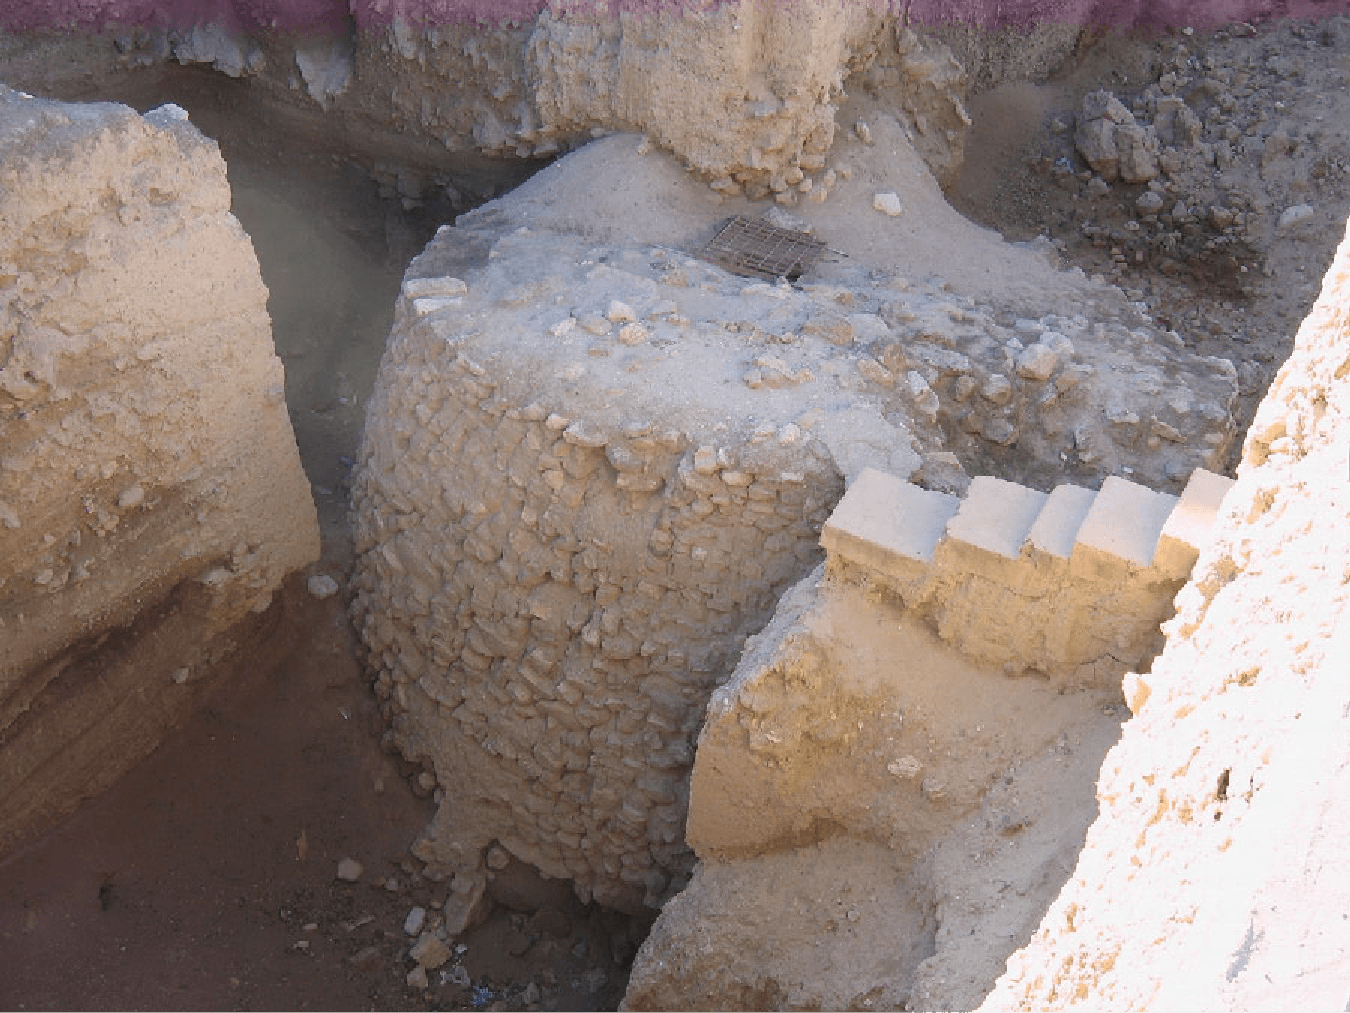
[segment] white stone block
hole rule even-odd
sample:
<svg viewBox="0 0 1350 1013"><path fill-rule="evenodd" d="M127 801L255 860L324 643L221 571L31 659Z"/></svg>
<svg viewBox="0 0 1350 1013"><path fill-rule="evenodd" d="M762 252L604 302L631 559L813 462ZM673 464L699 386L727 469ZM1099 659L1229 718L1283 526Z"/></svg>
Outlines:
<svg viewBox="0 0 1350 1013"><path fill-rule="evenodd" d="M947 522L956 512L961 502L957 496L924 489L891 475L864 467L823 528L821 543L829 552L888 575L909 578L916 574L916 566L925 567L933 562L937 546L944 533Z"/></svg>
<svg viewBox="0 0 1350 1013"><path fill-rule="evenodd" d="M1073 572L1085 576L1113 579L1131 570L1152 567L1163 525L1178 501L1177 497L1155 491L1112 475L1104 482L1079 531L1071 559Z"/></svg>
<svg viewBox="0 0 1350 1013"><path fill-rule="evenodd" d="M1207 543L1216 517L1225 496L1234 484L1234 480L1203 469L1197 469L1191 476L1179 500L1163 527L1155 558L1154 565L1169 576L1179 579L1187 579L1201 551Z"/></svg>

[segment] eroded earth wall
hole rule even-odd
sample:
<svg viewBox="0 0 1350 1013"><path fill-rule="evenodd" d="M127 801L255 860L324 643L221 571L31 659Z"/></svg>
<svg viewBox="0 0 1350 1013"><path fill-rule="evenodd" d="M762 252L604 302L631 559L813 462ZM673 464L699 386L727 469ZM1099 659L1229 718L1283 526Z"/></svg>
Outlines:
<svg viewBox="0 0 1350 1013"><path fill-rule="evenodd" d="M724 192L779 193L793 199L803 181L817 182L836 130L846 80L864 70L868 88L885 90L916 135L918 149L941 180L960 168L967 117L963 104L969 79L986 87L1010 77L1045 76L1072 54L1082 27L1104 21L1130 25L1140 16L1134 6L1089 0L1028 4L857 3L846 0L781 3L747 0L649 5L490 0L449 4L422 0L318 0L306 4L185 2L166 9L132 0L107 0L75 6L14 4L0 11L0 28L105 27L109 44L84 56L132 68L176 62L206 65L231 76L251 79L286 104L322 108L354 131L371 130L393 151L409 138L451 150L512 157L546 157L580 146L600 132L640 130ZM1002 34L987 39L970 34L972 25L1000 25Z"/></svg>
<svg viewBox="0 0 1350 1013"><path fill-rule="evenodd" d="M284 575L318 557L315 510L286 412L282 364L274 353L264 288L251 244L230 211L230 192L220 152L173 106L141 116L120 105L60 105L0 87L0 755L0 852L116 779L200 700L209 666L230 655L262 617Z"/></svg>
<svg viewBox="0 0 1350 1013"><path fill-rule="evenodd" d="M1168 644L1147 675L1126 678L1125 691L1135 715L1104 763L1097 791L1102 813L1092 826L1075 872L1029 945L1014 956L983 1009L1340 1007L1350 991L1345 918L1350 906L1342 849L1350 819L1347 808L1350 623L1350 252L1349 239L1341 245L1316 305L1297 334L1295 351L1279 372L1249 431L1236 485L1227 497L1214 539L1177 601L1177 614L1165 628Z"/></svg>

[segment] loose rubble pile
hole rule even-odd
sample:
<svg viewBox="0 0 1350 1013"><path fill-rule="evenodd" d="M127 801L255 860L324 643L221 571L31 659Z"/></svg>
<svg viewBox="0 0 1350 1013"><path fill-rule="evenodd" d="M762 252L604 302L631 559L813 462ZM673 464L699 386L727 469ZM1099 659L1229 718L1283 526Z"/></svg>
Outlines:
<svg viewBox="0 0 1350 1013"><path fill-rule="evenodd" d="M1132 90L1090 92L1077 109L1064 109L1051 119L1051 140L1035 164L1069 199L1051 204L1041 223L1076 257L1098 258L1103 270L1149 303L1163 323L1175 327L1198 350L1232 357L1239 371L1245 422L1271 378L1268 364L1287 355L1293 329L1312 302L1319 276L1334 250L1350 199L1350 162L1340 154L1350 136L1343 108L1347 75L1341 56L1350 33L1350 20L1343 15L1312 21L1279 22L1257 29L1240 21L1207 35L1181 33L1162 42L1144 80ZM1195 305L1194 288L1206 294L1206 306ZM1272 337L1268 321L1275 322L1283 334Z"/></svg>
<svg viewBox="0 0 1350 1013"><path fill-rule="evenodd" d="M1187 45L1178 45L1163 63L1158 80L1138 93L1131 110L1109 91L1095 91L1085 98L1072 135L1074 148L1090 169L1080 177L1062 157L1053 170L1063 186L1098 199L1112 197L1110 184L1145 185L1133 198L1133 214L1116 229L1111 221L1082 223L1082 234L1100 246L1109 246L1113 260L1127 265L1153 259L1162 273L1199 272L1199 280L1233 294L1249 294L1274 236L1305 227L1315 215L1313 190L1344 183L1345 167L1318 130L1305 137L1270 122L1264 105L1248 101L1257 87L1272 87L1275 111L1282 110L1292 87L1307 87L1316 93L1344 88L1347 78L1331 59L1313 62L1306 75L1277 49L1260 64L1250 58L1224 61L1221 46L1212 44L1202 59L1192 55ZM1337 24L1323 26L1317 46L1336 47Z"/></svg>
<svg viewBox="0 0 1350 1013"><path fill-rule="evenodd" d="M299 932L295 950L306 954L332 943L349 952L344 964L362 973L386 972L392 962L406 994L431 1008L506 1010L577 1007L613 1008L621 998L625 976L622 971L644 936L648 922L579 903L566 881L544 879L497 848L488 857L493 872L492 899L500 907L492 922L468 937L448 928L443 909L449 884L424 878L417 862L409 857L387 874L376 872L350 856L338 862L334 889L351 903L344 918L335 925L311 920L312 912L302 907L284 912Z"/></svg>

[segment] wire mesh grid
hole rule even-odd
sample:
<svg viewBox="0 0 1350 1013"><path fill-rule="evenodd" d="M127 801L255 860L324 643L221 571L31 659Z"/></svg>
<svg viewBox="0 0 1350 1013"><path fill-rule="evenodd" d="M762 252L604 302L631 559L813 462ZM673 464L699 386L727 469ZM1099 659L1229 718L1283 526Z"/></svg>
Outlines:
<svg viewBox="0 0 1350 1013"><path fill-rule="evenodd" d="M765 221L736 216L721 223L713 237L699 253L702 258L735 274L774 280L781 277L794 282L818 262L829 249L826 244L804 233L782 228Z"/></svg>

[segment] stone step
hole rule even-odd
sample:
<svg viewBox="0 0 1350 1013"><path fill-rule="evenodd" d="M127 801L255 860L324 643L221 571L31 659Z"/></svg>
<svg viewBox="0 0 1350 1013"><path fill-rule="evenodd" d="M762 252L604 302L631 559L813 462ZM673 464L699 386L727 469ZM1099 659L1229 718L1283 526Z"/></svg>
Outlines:
<svg viewBox="0 0 1350 1013"><path fill-rule="evenodd" d="M941 640L970 656L1012 671L1028 668L1058 674L1074 685L1117 685L1121 673L1142 662L1156 649L1159 626L1206 544L1231 480L1201 470L1193 474L1180 498L1116 477L1106 478L1099 491L1063 484L1048 494L989 476L973 478L964 498L929 491L869 467L854 481L826 524L820 541L833 559L862 567L900 596L906 608L926 617ZM857 579L844 570L845 581Z"/></svg>
<svg viewBox="0 0 1350 1013"><path fill-rule="evenodd" d="M1178 497L1156 491L1111 475L1103 483L1079 529L1070 559L1071 572L1087 578L1112 580L1128 576L1135 571L1152 567L1164 526L1179 501Z"/></svg>
<svg viewBox="0 0 1350 1013"><path fill-rule="evenodd" d="M1232 480L1201 469L1194 472L1180 498L1116 477L1107 477L1100 492L1072 485L1060 485L1048 494L988 475L973 479L964 498L927 490L874 468L865 468L847 491L822 531L821 544L826 550L891 577L909 579L934 571L956 576L973 573L1016 579L1018 566L1063 567L1076 576L1096 580L1119 580L1143 570L1154 569L1158 580L1186 580L1203 546Z"/></svg>
<svg viewBox="0 0 1350 1013"><path fill-rule="evenodd" d="M937 549L936 562L941 570L956 573L978 572L990 576L1010 575L1021 565L1022 549L1030 531L1049 498L1047 494L991 476L980 476L973 479L957 511L946 523L945 536Z"/></svg>
<svg viewBox="0 0 1350 1013"><path fill-rule="evenodd" d="M1188 579L1201 551L1208 541L1224 497L1234 484L1234 480L1203 469L1197 469L1191 476L1177 503L1163 527L1153 565L1171 579Z"/></svg>
<svg viewBox="0 0 1350 1013"><path fill-rule="evenodd" d="M1032 525L1022 548L1023 555L1039 566L1068 566L1080 530L1097 495L1093 490L1067 484L1056 487L1048 496L1039 514Z"/></svg>
<svg viewBox="0 0 1350 1013"><path fill-rule="evenodd" d="M904 480L869 467L862 470L841 499L822 531L821 544L829 552L892 577L905 580L924 575L934 561L936 549L945 532L947 523L961 505L961 499L953 495L923 489Z"/></svg>

